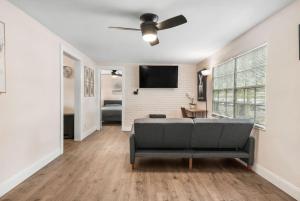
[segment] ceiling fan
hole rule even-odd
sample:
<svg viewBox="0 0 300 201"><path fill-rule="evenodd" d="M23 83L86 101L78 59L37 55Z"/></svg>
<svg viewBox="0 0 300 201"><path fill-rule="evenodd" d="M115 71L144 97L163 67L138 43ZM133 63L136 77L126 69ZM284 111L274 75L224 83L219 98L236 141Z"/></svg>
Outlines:
<svg viewBox="0 0 300 201"><path fill-rule="evenodd" d="M114 77L122 77L122 73L117 70L112 70L111 74L113 78Z"/></svg>
<svg viewBox="0 0 300 201"><path fill-rule="evenodd" d="M158 31L175 27L183 24L187 22L187 20L183 15L179 15L175 17L171 18L168 19L161 22L158 22L158 16L155 14L149 13L145 13L140 16L140 19L142 22L139 29L137 28L117 27L110 26L109 28L123 30L137 31L141 31L144 41L148 42L152 46L159 44L159 40L157 34Z"/></svg>

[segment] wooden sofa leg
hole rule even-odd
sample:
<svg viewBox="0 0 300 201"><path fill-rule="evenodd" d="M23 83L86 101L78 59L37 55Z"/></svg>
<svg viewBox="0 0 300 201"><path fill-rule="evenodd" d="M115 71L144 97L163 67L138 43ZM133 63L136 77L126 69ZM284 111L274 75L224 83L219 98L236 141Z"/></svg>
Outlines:
<svg viewBox="0 0 300 201"><path fill-rule="evenodd" d="M135 166L134 167L134 163L131 164L131 169L134 170Z"/></svg>
<svg viewBox="0 0 300 201"><path fill-rule="evenodd" d="M189 169L192 169L193 164L191 163L193 163L192 158L189 158Z"/></svg>

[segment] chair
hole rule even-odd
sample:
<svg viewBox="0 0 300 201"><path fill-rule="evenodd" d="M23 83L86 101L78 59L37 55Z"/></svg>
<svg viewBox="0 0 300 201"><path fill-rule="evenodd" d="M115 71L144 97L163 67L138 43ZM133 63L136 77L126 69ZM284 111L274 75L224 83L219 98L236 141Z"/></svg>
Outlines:
<svg viewBox="0 0 300 201"><path fill-rule="evenodd" d="M193 116L189 114L187 110L183 107L181 107L181 110L183 118L195 118Z"/></svg>

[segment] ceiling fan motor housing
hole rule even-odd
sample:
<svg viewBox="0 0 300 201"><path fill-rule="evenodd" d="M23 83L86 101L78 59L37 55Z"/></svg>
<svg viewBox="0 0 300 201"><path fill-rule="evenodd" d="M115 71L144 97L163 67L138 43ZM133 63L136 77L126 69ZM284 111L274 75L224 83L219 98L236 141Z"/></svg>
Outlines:
<svg viewBox="0 0 300 201"><path fill-rule="evenodd" d="M150 13L146 13L140 16L140 20L144 22L157 22L159 18L158 17L156 14Z"/></svg>

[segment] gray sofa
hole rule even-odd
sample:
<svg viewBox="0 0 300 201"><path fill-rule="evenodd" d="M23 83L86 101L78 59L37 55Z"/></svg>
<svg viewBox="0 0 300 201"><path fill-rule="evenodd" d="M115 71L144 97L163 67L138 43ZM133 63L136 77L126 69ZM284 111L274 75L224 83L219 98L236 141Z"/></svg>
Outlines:
<svg viewBox="0 0 300 201"><path fill-rule="evenodd" d="M192 168L192 158L210 158L214 157L221 158L238 158L246 162L249 166L253 165L254 159L254 138L250 136L254 123L247 120L233 119L193 119L183 118L181 119L135 119L133 127L133 131L130 137L130 162L134 169L134 165L136 157L167 158L188 158L190 168Z"/></svg>

